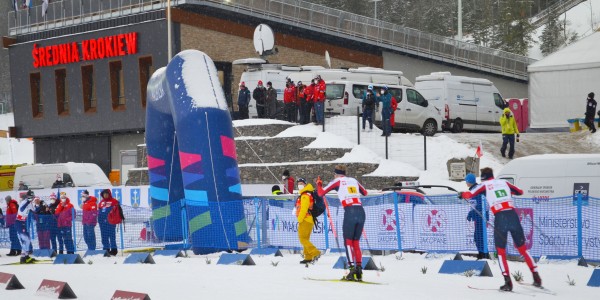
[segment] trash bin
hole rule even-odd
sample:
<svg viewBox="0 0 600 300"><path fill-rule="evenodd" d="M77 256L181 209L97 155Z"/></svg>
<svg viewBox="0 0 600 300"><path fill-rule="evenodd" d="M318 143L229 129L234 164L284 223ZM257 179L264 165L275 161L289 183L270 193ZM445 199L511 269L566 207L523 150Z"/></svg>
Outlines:
<svg viewBox="0 0 600 300"><path fill-rule="evenodd" d="M576 132L580 130L579 119L568 119L569 126L570 132Z"/></svg>

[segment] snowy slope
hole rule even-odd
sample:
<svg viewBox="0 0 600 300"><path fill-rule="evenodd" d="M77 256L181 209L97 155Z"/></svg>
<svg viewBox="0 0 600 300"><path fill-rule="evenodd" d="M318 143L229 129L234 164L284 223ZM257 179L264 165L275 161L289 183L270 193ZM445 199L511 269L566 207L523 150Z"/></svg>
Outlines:
<svg viewBox="0 0 600 300"><path fill-rule="evenodd" d="M322 299L482 299L490 300L529 299L533 296L537 299L597 299L599 288L586 287L586 284L592 272L592 268L578 267L574 261L540 264L539 270L545 286L555 292L557 296L544 294L515 284L515 293L508 294L491 290L471 290L467 286L495 289L504 283L496 261L488 261L494 277L466 277L462 275L437 274L444 259L451 259L451 255L429 259L419 254L375 256L374 260L378 267L384 267L385 271L364 271L364 280L382 283L384 285L370 285L342 282L324 282L303 280L304 277L324 279L338 279L344 275L344 270L331 268L340 256L336 252L323 256L315 265L306 268L298 263L301 255L283 251L284 257L253 256L256 266L216 265L219 254L186 258L155 258L156 265L123 265L124 257L105 258L101 257L84 258L85 265L38 265L0 266L0 272L14 273L27 289L11 291L0 289L0 299L17 299L21 300L40 299L34 292L44 278L68 282L79 299L109 299L116 289L148 293L151 299L270 299L303 300L315 298ZM524 263L509 262L511 272L520 271L524 276L526 282L532 282L531 274ZM0 263L13 262L16 258L0 257ZM567 284L567 275L576 282L574 287ZM428 268L425 274L420 271L424 267ZM212 262L207 265L207 257ZM307 298L307 293L313 295ZM271 263L278 263L276 267Z"/></svg>

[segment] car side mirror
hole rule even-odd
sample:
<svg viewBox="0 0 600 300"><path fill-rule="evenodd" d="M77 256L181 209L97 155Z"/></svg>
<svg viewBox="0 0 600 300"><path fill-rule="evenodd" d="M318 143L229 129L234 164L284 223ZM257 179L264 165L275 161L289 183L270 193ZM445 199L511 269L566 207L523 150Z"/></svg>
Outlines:
<svg viewBox="0 0 600 300"><path fill-rule="evenodd" d="M428 107L429 104L427 100L424 100L423 106L426 107Z"/></svg>

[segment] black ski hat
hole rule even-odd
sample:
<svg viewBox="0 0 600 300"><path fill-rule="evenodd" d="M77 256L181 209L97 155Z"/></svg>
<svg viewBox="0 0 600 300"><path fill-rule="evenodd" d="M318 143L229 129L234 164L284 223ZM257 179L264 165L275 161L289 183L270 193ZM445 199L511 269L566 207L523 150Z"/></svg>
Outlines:
<svg viewBox="0 0 600 300"><path fill-rule="evenodd" d="M300 177L299 177L296 182L298 183L303 182L301 183L307 184L306 180L304 178Z"/></svg>
<svg viewBox="0 0 600 300"><path fill-rule="evenodd" d="M290 176L290 174L289 170L284 170L282 175L288 177Z"/></svg>
<svg viewBox="0 0 600 300"><path fill-rule="evenodd" d="M588 97L593 99L595 95L593 92L590 92L588 95Z"/></svg>

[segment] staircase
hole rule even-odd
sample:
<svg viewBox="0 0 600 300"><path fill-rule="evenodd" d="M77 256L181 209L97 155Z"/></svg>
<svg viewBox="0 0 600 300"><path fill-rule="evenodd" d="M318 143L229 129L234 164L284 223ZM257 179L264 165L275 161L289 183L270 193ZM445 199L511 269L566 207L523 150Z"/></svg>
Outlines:
<svg viewBox="0 0 600 300"><path fill-rule="evenodd" d="M539 27L547 22L548 18L552 15L559 15L564 13L581 3L587 0L561 0L547 8L531 18L531 23L535 28Z"/></svg>
<svg viewBox="0 0 600 300"><path fill-rule="evenodd" d="M353 149L345 148L304 148L316 139L312 137L276 137L280 133L293 125L270 124L268 125L238 126L234 128L239 168L242 184L274 184L281 181L281 176L284 170L289 170L294 178L302 177L310 181L314 180L320 175L326 183L333 178L333 168L340 163L334 161ZM379 165L372 163L344 163L349 169L348 175L356 178L368 189L379 189L390 186L399 181L411 181L419 179L415 177L389 177L363 176L376 170ZM147 167L145 145L139 145L138 150L138 164L135 169L129 171L127 185L148 185Z"/></svg>

